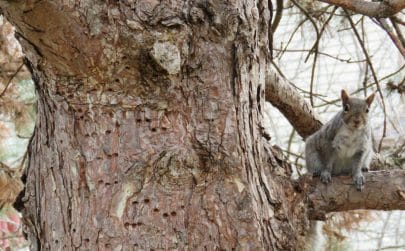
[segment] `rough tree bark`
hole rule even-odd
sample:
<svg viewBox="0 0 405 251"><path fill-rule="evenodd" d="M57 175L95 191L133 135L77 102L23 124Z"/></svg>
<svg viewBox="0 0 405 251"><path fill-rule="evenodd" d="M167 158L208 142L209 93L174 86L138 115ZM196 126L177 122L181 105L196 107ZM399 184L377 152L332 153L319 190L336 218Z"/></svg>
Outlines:
<svg viewBox="0 0 405 251"><path fill-rule="evenodd" d="M265 92L265 99L278 109L285 117L303 139L305 139L312 134L321 128L322 124L318 115L312 108L311 106L294 87L287 82L273 67L269 66L266 71Z"/></svg>
<svg viewBox="0 0 405 251"><path fill-rule="evenodd" d="M268 21L270 16L267 1L258 0L210 1L71 1L0 1L3 12L16 27L36 83L39 96L37 125L30 147L30 162L27 172L23 214L29 239L34 250L161 249L241 249L292 250L306 225L305 208L292 203L295 192L289 180L289 174L261 134L262 110L264 106L264 86L266 66L268 62Z"/></svg>
<svg viewBox="0 0 405 251"><path fill-rule="evenodd" d="M387 210L405 210L405 172L402 170L393 170L389 171L370 172L365 174L367 189L361 192L357 191L353 185L351 177L345 176L333 178L333 182L327 186L320 183L318 179L309 182L310 186L306 188L312 191L308 193L310 217L311 219L324 220L326 213L333 212L346 211L360 209Z"/></svg>
<svg viewBox="0 0 405 251"><path fill-rule="evenodd" d="M262 110L264 106L264 88L269 59L267 34L270 16L267 1L260 0L206 1L157 1L152 0L96 1L69 0L65 1L0 1L0 7L8 18L16 27L37 87L39 96L37 125L30 147L30 160L26 175L26 187L22 202L26 231L34 250L85 250L208 249L294 250L307 225L308 219L306 190L290 180L290 169L262 135Z"/></svg>

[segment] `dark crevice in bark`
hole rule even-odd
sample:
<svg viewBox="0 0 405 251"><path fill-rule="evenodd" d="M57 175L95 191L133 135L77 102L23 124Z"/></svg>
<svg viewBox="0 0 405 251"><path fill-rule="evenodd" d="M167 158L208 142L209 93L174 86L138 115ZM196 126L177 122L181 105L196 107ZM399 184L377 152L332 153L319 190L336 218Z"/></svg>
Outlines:
<svg viewBox="0 0 405 251"><path fill-rule="evenodd" d="M184 2L138 2L116 5L96 5L89 13L87 4L71 6L45 1L32 3L30 15L25 15L23 21L19 19L25 6L18 1L6 6L22 37L36 82L40 98L37 128L31 145L24 210L29 238L45 249L153 249L189 248L226 249L292 249L304 215L293 215L288 212L290 202L284 197L290 190L288 178L280 178L275 172L281 164L272 158L273 152L261 148L267 143L261 136L264 77L268 54L267 45L267 1L205 2L188 3L189 13L184 13ZM163 45L164 56L159 57L154 49ZM45 31L41 36L32 31L32 26ZM180 63L179 68L171 68L177 59Z"/></svg>

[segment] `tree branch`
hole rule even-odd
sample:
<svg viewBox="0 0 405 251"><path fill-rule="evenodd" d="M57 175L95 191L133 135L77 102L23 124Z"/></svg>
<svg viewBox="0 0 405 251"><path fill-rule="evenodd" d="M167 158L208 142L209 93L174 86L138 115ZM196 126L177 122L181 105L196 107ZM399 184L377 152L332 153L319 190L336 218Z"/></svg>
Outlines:
<svg viewBox="0 0 405 251"><path fill-rule="evenodd" d="M283 9L283 0L278 0L276 1L277 5L276 10L276 14L273 23L271 25L272 33L274 34L279 24L282 17Z"/></svg>
<svg viewBox="0 0 405 251"><path fill-rule="evenodd" d="M346 14L348 20L352 28L352 30L356 37L362 50L364 55L365 55L366 61L371 71L373 77L380 97L383 110L384 117L384 121L382 135L378 148L378 152L382 151L381 150L383 140L386 136L387 126L387 117L385 101L380 85L375 69L365 45L364 41L362 40L356 27L349 14L345 9L344 11Z"/></svg>
<svg viewBox="0 0 405 251"><path fill-rule="evenodd" d="M317 0L319 1L339 6L345 9L353 11L357 13L372 17L376 17L383 18L392 16L402 10L405 6L405 1L401 0L386 0L375 2L370 2L362 0Z"/></svg>
<svg viewBox="0 0 405 251"><path fill-rule="evenodd" d="M398 33L398 35L395 34L393 30L388 24L385 19L380 18L378 21L380 23L381 27L388 35L394 44L400 52L405 59L405 49L403 45L403 43L400 38L401 34L400 36L401 33ZM395 25L394 21L393 24ZM398 30L399 32L401 31L399 30Z"/></svg>
<svg viewBox="0 0 405 251"><path fill-rule="evenodd" d="M310 106L297 90L286 81L273 67L269 66L266 75L265 98L269 102L279 110L287 119L290 123L304 139L319 129L322 125L320 119Z"/></svg>
<svg viewBox="0 0 405 251"><path fill-rule="evenodd" d="M365 188L361 192L356 190L352 183L352 178L348 176L333 177L331 183L327 185L320 182L318 177L312 179L307 176L300 180L301 187L305 187L305 191L308 191L307 197L309 202L310 218L318 220L325 220L325 213L362 209L385 210L405 210L405 170L391 170L389 171L381 171L365 173L364 175L366 180Z"/></svg>

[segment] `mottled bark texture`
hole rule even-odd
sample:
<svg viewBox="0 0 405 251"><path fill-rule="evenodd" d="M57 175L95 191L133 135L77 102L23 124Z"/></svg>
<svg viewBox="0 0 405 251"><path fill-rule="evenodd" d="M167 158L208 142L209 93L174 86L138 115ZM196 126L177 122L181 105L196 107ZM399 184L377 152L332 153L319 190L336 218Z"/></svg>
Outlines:
<svg viewBox="0 0 405 251"><path fill-rule="evenodd" d="M30 146L30 162L27 172L23 215L33 250L137 250L166 249L214 250L218 249L263 250L293 250L298 236L303 233L305 225L305 209L289 181L289 172L261 135L265 77L268 61L268 23L270 15L267 1L257 0L210 1L206 0L184 1L131 0L109 1L0 1L0 6L7 17L14 24L32 70L39 94L37 127Z"/></svg>

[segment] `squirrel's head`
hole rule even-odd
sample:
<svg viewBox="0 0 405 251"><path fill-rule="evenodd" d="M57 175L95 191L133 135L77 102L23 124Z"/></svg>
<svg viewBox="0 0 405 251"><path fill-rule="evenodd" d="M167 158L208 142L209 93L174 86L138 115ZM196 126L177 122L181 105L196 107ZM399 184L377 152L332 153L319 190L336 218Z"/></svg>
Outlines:
<svg viewBox="0 0 405 251"><path fill-rule="evenodd" d="M346 125L353 129L362 129L367 124L368 114L370 106L373 101L375 95L374 93L365 99L354 98L349 96L345 90L341 90L341 96L343 108L343 120Z"/></svg>

